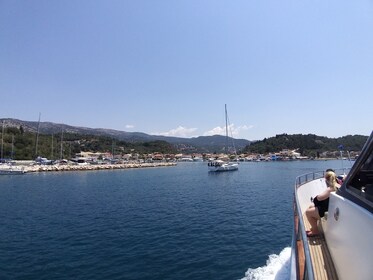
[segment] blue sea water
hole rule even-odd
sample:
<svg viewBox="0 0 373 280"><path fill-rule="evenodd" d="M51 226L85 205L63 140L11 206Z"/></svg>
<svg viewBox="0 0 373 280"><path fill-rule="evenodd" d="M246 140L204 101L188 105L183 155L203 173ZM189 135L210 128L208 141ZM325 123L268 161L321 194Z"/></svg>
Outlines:
<svg viewBox="0 0 373 280"><path fill-rule="evenodd" d="M222 173L208 173L206 163L179 163L176 167L100 171L28 174L20 176L0 176L0 279L263 279L274 274L268 269L275 259L285 259L278 269L283 270L289 256L292 230L292 210L293 188L296 176L313 171L341 167L341 161L292 161L288 162L249 162L241 163L238 171Z"/></svg>

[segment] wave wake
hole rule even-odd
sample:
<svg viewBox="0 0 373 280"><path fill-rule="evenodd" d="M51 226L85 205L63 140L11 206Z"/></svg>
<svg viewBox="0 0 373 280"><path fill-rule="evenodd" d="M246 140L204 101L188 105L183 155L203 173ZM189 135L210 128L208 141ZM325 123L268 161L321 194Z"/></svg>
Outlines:
<svg viewBox="0 0 373 280"><path fill-rule="evenodd" d="M285 247L279 255L274 254L270 255L267 261L265 266L256 268L249 268L245 274L245 277L240 280L282 280L290 278L290 267L291 247Z"/></svg>

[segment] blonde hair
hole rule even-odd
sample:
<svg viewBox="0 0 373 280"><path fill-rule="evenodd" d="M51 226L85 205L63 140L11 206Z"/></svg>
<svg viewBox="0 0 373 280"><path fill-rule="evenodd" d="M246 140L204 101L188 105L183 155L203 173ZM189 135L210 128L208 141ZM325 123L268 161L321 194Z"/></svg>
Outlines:
<svg viewBox="0 0 373 280"><path fill-rule="evenodd" d="M325 179L327 186L332 188L335 192L336 191L339 189L339 185L337 181L337 178L335 172L331 171L327 171L325 174Z"/></svg>

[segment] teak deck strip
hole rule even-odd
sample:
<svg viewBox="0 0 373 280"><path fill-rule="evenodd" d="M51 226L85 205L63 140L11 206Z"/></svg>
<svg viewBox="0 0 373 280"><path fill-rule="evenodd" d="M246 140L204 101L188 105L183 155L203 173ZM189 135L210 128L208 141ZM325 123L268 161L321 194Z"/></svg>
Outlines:
<svg viewBox="0 0 373 280"><path fill-rule="evenodd" d="M321 234L317 236L308 238L308 242L314 271L314 276L316 280L338 280L338 278L331 256L327 246L325 238L322 230L322 226L320 224L319 227ZM306 229L306 230L310 230L310 225L305 215L303 215L303 219Z"/></svg>

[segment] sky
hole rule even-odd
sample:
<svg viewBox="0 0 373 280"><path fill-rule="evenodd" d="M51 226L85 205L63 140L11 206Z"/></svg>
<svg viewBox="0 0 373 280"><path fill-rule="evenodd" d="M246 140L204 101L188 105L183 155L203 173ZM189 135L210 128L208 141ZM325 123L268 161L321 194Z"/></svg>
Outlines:
<svg viewBox="0 0 373 280"><path fill-rule="evenodd" d="M225 121L224 104L228 109L230 135L236 138L259 140L281 134L313 134L335 138L347 135L371 135L373 124L373 0L316 0L312 1L278 0L164 0L108 1L86 0L75 1L23 0L0 0L0 118L13 118L30 121L45 121L85 127L114 129L123 131L182 137L193 137L225 133Z"/></svg>

